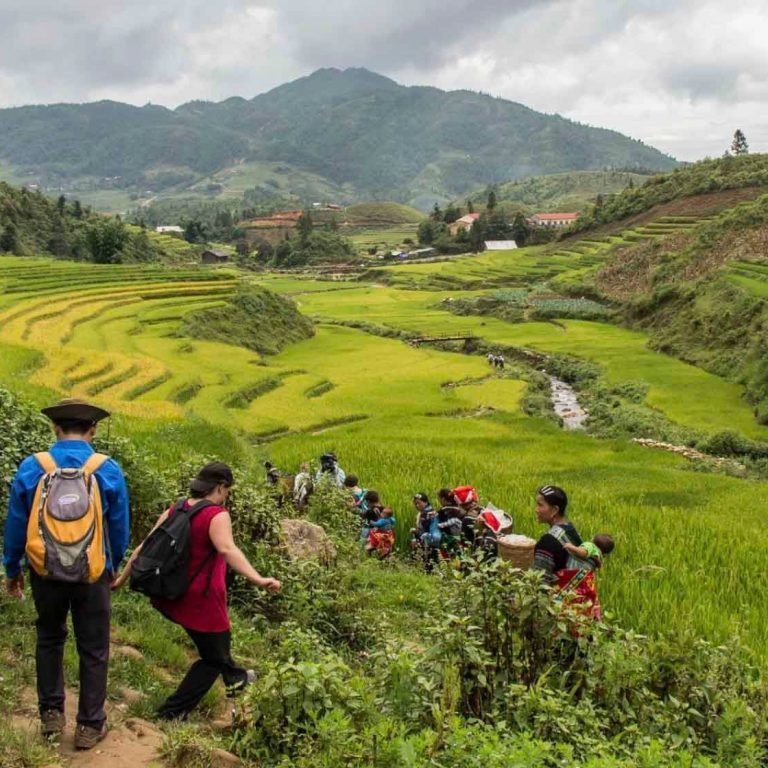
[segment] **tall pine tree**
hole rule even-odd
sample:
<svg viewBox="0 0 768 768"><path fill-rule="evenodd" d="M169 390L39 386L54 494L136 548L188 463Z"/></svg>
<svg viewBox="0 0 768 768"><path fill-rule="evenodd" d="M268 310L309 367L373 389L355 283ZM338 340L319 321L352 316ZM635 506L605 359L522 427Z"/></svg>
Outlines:
<svg viewBox="0 0 768 768"><path fill-rule="evenodd" d="M734 134L731 149L732 154L737 156L741 155L745 155L749 153L749 147L744 133L739 129L737 129Z"/></svg>

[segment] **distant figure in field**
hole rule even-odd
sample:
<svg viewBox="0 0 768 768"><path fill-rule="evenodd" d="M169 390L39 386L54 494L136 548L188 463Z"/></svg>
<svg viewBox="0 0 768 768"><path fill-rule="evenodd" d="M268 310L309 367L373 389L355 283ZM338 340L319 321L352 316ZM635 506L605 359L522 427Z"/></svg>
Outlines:
<svg viewBox="0 0 768 768"><path fill-rule="evenodd" d="M268 461L264 464L266 471L266 480L268 485L274 488L278 507L282 508L287 500L292 498L295 481L294 476L283 473Z"/></svg>
<svg viewBox="0 0 768 768"><path fill-rule="evenodd" d="M359 508L366 491L366 490L359 486L359 478L355 475L351 474L346 476L343 485L344 489L350 494L348 502L352 508L356 510Z"/></svg>
<svg viewBox="0 0 768 768"><path fill-rule="evenodd" d="M266 479L268 484L273 485L277 485L279 481L280 477L280 472L278 468L273 466L271 462L266 461L264 465L266 472Z"/></svg>
<svg viewBox="0 0 768 768"><path fill-rule="evenodd" d="M546 582L555 588L563 599L571 603L583 606L586 613L597 620L601 620L601 610L597 590L594 570L584 570L583 561L571 554L566 545L582 548L582 540L574 526L566 516L568 497L562 488L549 485L540 488L536 496L536 514L538 521L549 526L548 530L538 541L535 548L533 568L542 571Z"/></svg>
<svg viewBox="0 0 768 768"><path fill-rule="evenodd" d="M476 528L476 523L481 510L477 491L474 486L461 486L456 488L452 492L455 500L458 505L460 512L460 518L462 522L462 530L461 535L463 543L471 548L474 544Z"/></svg>
<svg viewBox="0 0 768 768"><path fill-rule="evenodd" d="M320 467L315 477L316 483L330 479L333 484L340 488L343 486L346 475L343 469L339 466L336 455L332 452L324 453L320 458Z"/></svg>
<svg viewBox="0 0 768 768"><path fill-rule="evenodd" d="M462 520L464 515L452 490L447 488L438 490L438 500L440 507L437 513L438 527L441 533L441 548L446 552L452 552L458 550L461 541L463 525Z"/></svg>
<svg viewBox="0 0 768 768"><path fill-rule="evenodd" d="M300 467L300 471L296 475L293 482L293 499L295 508L299 511L303 511L313 491L313 485L309 462L303 462Z"/></svg>
<svg viewBox="0 0 768 768"><path fill-rule="evenodd" d="M379 519L370 523L370 529L366 546L366 551L370 554L375 552L382 559L386 557L391 553L395 543L395 530L396 520L393 514L393 510L388 507L384 507L381 511L381 515Z"/></svg>
<svg viewBox="0 0 768 768"><path fill-rule="evenodd" d="M360 538L363 545L367 543L369 534L371 529L371 524L380 519L383 508L378 491L368 489L365 493L358 508L358 513L361 519L361 529Z"/></svg>
<svg viewBox="0 0 768 768"><path fill-rule="evenodd" d="M434 510L429 501L428 496L423 492L415 494L412 501L417 513L414 527L410 530L411 536L411 545L412 549L416 549L424 545L423 537L429 535L430 523Z"/></svg>
<svg viewBox="0 0 768 768"><path fill-rule="evenodd" d="M504 369L505 367L505 359L503 355L499 355L498 357L497 355L497 367Z"/></svg>

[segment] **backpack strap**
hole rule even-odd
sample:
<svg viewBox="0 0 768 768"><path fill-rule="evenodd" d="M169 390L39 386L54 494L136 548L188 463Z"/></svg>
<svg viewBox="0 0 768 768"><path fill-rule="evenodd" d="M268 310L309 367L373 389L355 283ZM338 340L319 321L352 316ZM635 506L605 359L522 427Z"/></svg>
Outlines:
<svg viewBox="0 0 768 768"><path fill-rule="evenodd" d="M43 471L47 475L52 474L58 467L50 452L42 452L34 454L34 456Z"/></svg>
<svg viewBox="0 0 768 768"><path fill-rule="evenodd" d="M108 461L110 457L104 454L98 453L93 453L82 466L81 468L85 476L89 478L97 471Z"/></svg>

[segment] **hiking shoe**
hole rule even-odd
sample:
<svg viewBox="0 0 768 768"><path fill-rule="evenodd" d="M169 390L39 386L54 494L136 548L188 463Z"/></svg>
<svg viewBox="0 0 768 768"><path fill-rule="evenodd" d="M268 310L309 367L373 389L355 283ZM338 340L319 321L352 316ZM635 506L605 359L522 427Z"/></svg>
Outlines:
<svg viewBox="0 0 768 768"><path fill-rule="evenodd" d="M48 738L60 735L64 728L66 723L65 715L62 711L53 709L43 710L40 716L41 722L41 733L43 737Z"/></svg>
<svg viewBox="0 0 768 768"><path fill-rule="evenodd" d="M108 730L106 722L100 728L96 728L79 724L77 726L74 739L74 745L77 750L88 750L94 747L106 737Z"/></svg>
<svg viewBox="0 0 768 768"><path fill-rule="evenodd" d="M242 680L236 683L226 686L226 695L229 699L235 697L238 693L242 692L245 688L254 683L257 678L256 671L250 669L246 671L246 677Z"/></svg>

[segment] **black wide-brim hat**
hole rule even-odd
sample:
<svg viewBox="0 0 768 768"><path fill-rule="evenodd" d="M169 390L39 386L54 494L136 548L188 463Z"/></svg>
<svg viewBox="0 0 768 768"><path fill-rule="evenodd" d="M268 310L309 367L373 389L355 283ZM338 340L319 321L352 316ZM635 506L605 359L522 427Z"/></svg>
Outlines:
<svg viewBox="0 0 768 768"><path fill-rule="evenodd" d="M82 400L74 398L68 398L62 400L55 404L42 409L41 412L50 419L54 421L69 419L96 423L110 416L110 412L92 404Z"/></svg>

